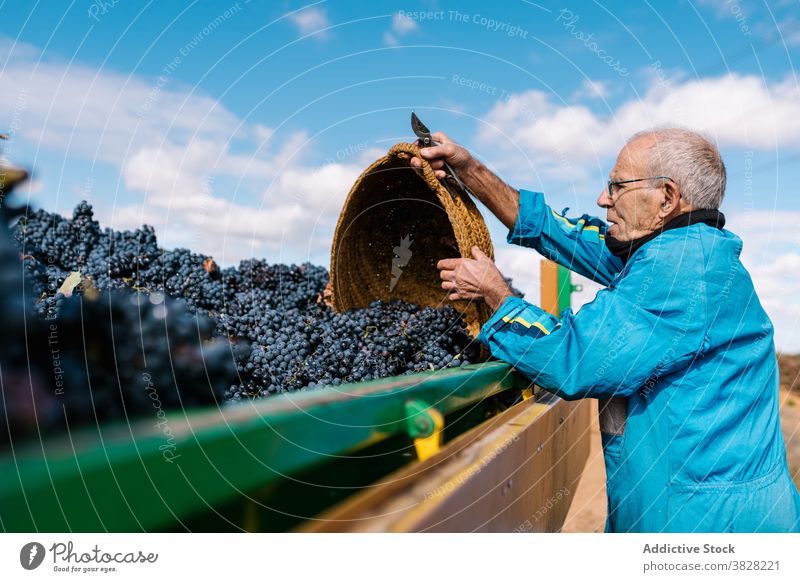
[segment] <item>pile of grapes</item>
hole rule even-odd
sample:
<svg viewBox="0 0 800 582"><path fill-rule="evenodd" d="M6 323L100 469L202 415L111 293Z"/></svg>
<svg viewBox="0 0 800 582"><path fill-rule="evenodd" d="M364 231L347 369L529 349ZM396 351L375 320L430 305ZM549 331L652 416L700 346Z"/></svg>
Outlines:
<svg viewBox="0 0 800 582"><path fill-rule="evenodd" d="M325 268L309 264L285 265L250 259L223 269L210 257L182 249L160 249L152 227L123 232L100 228L90 205L83 201L75 209L71 219L41 210L26 210L12 221L7 208L0 223L0 309L5 335L0 352L3 399L0 403L0 427L29 432L60 425L93 423L196 405L267 396L283 392L460 366L477 361L480 350L467 331L462 316L451 307L423 308L400 301L372 303L368 308L337 314L324 301L328 274ZM0 442L9 430L0 430Z"/></svg>

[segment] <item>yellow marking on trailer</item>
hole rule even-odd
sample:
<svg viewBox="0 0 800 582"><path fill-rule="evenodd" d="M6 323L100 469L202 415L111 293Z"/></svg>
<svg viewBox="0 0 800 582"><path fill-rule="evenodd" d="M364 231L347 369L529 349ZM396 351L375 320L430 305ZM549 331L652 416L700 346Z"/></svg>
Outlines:
<svg viewBox="0 0 800 582"><path fill-rule="evenodd" d="M418 437L413 440L416 453L419 461L424 461L437 453L440 449L442 445L442 431L444 424L444 420L442 414L437 410L433 408L429 408L427 412L433 420L434 424L433 433L426 437Z"/></svg>
<svg viewBox="0 0 800 582"><path fill-rule="evenodd" d="M259 531L258 507L256 503L252 498L245 499L244 510L243 524L245 532L254 533Z"/></svg>

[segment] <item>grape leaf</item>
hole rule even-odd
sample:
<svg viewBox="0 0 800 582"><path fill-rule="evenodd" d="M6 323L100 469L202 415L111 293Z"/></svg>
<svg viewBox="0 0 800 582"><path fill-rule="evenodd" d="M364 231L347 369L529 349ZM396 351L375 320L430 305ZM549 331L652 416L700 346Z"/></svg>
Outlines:
<svg viewBox="0 0 800 582"><path fill-rule="evenodd" d="M81 276L80 271L72 271L66 278L61 286L59 287L58 292L62 293L66 297L70 297L72 294L76 286L81 283Z"/></svg>

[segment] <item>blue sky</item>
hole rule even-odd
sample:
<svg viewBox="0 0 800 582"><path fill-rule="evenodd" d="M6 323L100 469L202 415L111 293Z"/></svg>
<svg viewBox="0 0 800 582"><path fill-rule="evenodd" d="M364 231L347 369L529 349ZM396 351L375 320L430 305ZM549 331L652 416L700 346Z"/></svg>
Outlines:
<svg viewBox="0 0 800 582"><path fill-rule="evenodd" d="M797 0L772 2L712 0L668 2L341 2L142 2L101 0L66 2L5 2L0 5L0 129L13 134L3 153L12 162L35 170L28 194L35 204L67 213L81 198L90 198L103 224L124 229L151 222L165 246L188 246L228 264L252 255L276 261L327 263L330 238L344 197L358 173L397 141L410 141L409 114L413 108L429 126L464 144L514 186L544 191L552 207L605 214L594 205L619 148L631 133L656 124L679 123L702 130L718 141L730 174L724 210L731 229L744 239L743 260L753 275L762 301L776 323L778 347L800 352L800 199L795 192L800 174L800 91L795 71L800 52L800 4ZM532 252L506 246L504 228L488 217L500 266L537 300L538 262ZM587 284L578 302L589 299L597 288Z"/></svg>

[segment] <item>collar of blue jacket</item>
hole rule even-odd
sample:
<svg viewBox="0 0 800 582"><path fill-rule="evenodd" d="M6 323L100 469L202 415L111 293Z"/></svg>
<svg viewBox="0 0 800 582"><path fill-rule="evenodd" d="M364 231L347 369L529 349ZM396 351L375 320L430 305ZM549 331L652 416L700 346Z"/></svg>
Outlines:
<svg viewBox="0 0 800 582"><path fill-rule="evenodd" d="M664 224L662 228L642 237L629 241L621 241L608 234L605 235L605 243L611 253L620 258L623 262L627 262L631 255L642 246L665 231L698 223L704 223L722 230L725 224L725 217L720 211L713 209L699 209L681 214Z"/></svg>

